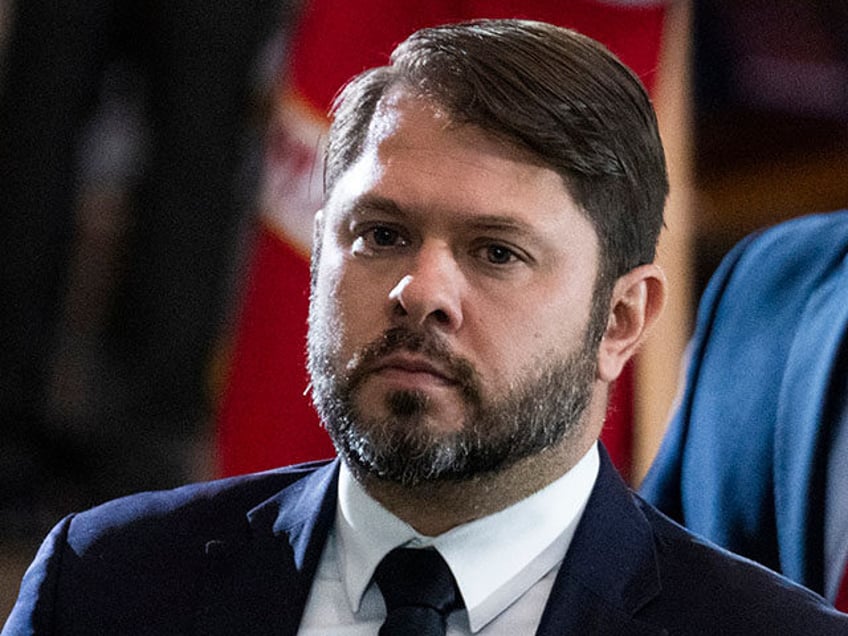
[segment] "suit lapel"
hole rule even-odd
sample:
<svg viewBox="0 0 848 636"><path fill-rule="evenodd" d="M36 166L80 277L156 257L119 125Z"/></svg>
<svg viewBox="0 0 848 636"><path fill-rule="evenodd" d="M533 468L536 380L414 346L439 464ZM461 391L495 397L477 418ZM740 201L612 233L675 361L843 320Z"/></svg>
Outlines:
<svg viewBox="0 0 848 636"><path fill-rule="evenodd" d="M209 541L206 545L207 569L204 579L197 634L261 634L292 635L296 634L323 547L334 518L339 462L333 462L300 479L248 513L244 535L234 540Z"/></svg>
<svg viewBox="0 0 848 636"><path fill-rule="evenodd" d="M612 465L605 451L601 447L601 466L598 478L580 523L559 572L537 632L539 636L597 634L645 635L663 633L660 629L636 620L633 614L659 594L660 586L652 529L632 500L631 494Z"/></svg>
<svg viewBox="0 0 848 636"><path fill-rule="evenodd" d="M827 454L820 452L832 430L834 414L827 410L834 366L839 357L839 349L845 339L848 322L848 305L845 301L845 290L848 286L848 265L842 249L834 250L835 261L823 281L816 279L817 286L804 307L790 351L778 401L775 448L775 489L778 535L781 546L782 570L789 576L819 590L824 587L824 567L821 548L824 541L825 475ZM845 240L838 232L840 244Z"/></svg>

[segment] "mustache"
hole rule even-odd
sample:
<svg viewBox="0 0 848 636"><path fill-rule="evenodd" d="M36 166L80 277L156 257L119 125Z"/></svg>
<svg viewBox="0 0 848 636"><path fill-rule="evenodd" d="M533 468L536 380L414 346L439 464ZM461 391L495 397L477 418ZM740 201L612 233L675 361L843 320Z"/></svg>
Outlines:
<svg viewBox="0 0 848 636"><path fill-rule="evenodd" d="M348 374L347 384L350 391L355 390L377 366L382 358L400 351L404 351L421 355L429 359L447 372L463 394L469 399L476 402L480 397L480 382L473 365L463 358L452 353L446 345L430 332L415 331L406 327L395 327L385 331L381 336L361 349L354 358L354 363Z"/></svg>

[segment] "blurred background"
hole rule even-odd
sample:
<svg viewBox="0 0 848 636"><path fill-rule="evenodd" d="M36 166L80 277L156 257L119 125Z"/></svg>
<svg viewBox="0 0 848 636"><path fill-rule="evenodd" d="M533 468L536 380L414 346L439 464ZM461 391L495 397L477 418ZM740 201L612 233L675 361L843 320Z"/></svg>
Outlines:
<svg viewBox="0 0 848 636"><path fill-rule="evenodd" d="M276 399L282 371L249 358L260 370L238 375L246 351L244 331L260 325L250 300L264 291L254 269L279 236L302 258L304 248L265 217L267 198L291 192L292 182L273 176L283 167L310 175L304 198L315 197L312 158L319 149L313 131L324 126L321 99L308 104L290 90L305 83L287 70L293 57L316 59L318 46L328 49L321 63L333 65L327 33L310 46L300 26L323 24L316 16L343 15L334 0L198 3L153 3L141 11L128 2L82 2L51 11L42 0L0 0L0 282L0 400L0 622L12 606L20 578L45 532L65 514L131 491L175 485L328 453L300 441L321 433L314 427L284 441L272 440L253 410L267 395L255 389L263 378ZM657 447L674 394L679 361L700 291L724 254L747 233L793 216L848 207L848 2L702 0L644 4L649 12L659 4L665 13L655 94L676 187L662 258L677 296L667 320L677 335L650 345L637 362L628 421L628 477L637 484ZM306 301L302 277L289 288L279 281L296 268L303 275L304 262L278 262L264 308L299 315ZM304 380L282 377L296 395L303 392ZM287 329L272 321L271 332ZM387 17L363 15L377 23Z"/></svg>
<svg viewBox="0 0 848 636"><path fill-rule="evenodd" d="M695 1L693 88L693 154L697 211L693 216L696 237L694 257L699 290L730 245L754 229L805 213L839 209L848 206L848 2L803 2L752 0L743 3L726 0Z"/></svg>

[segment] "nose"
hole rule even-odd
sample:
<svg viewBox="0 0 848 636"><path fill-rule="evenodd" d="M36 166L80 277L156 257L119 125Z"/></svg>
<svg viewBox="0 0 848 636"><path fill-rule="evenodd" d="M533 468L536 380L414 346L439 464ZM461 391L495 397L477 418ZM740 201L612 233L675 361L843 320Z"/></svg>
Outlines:
<svg viewBox="0 0 848 636"><path fill-rule="evenodd" d="M460 267L448 246L442 245L425 245L415 254L411 269L390 292L389 298L394 304L395 317L413 326L422 326L430 324L444 331L455 331L459 329L463 320L461 297L463 277Z"/></svg>

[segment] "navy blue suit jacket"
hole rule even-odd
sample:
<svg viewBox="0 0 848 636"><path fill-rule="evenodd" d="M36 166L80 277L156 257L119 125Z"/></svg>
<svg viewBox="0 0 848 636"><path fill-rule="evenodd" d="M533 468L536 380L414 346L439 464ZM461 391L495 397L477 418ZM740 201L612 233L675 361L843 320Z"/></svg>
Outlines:
<svg viewBox="0 0 848 636"><path fill-rule="evenodd" d="M848 327L848 211L802 217L748 237L731 251L715 273L701 301L681 398L657 457L642 487L642 494L657 507L692 530L733 551L756 560L821 593L824 585L823 542L826 459L829 441L839 417L828 398L835 376L846 374L845 344Z"/></svg>
<svg viewBox="0 0 848 636"><path fill-rule="evenodd" d="M2 634L295 634L334 512L338 466L333 462L303 466L125 498L63 520L50 534L25 577L18 601ZM831 611L818 596L752 563L735 558L699 540L632 495L603 451L600 475L552 591L538 633L642 635L677 634L811 634L824 635L848 634L848 616Z"/></svg>

